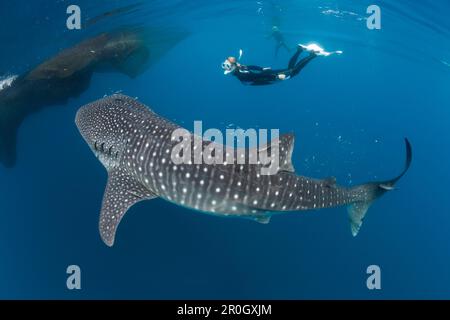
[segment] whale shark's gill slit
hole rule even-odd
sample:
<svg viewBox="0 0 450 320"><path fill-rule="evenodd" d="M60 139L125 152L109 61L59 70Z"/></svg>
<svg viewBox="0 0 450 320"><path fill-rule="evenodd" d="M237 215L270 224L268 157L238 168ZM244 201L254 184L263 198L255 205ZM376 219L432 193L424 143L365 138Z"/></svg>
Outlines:
<svg viewBox="0 0 450 320"><path fill-rule="evenodd" d="M112 145L108 150L108 155L112 156L110 155L112 155L112 151L113 147Z"/></svg>
<svg viewBox="0 0 450 320"><path fill-rule="evenodd" d="M101 151L104 152L105 152L104 146L105 144L103 141L100 146L101 147Z"/></svg>
<svg viewBox="0 0 450 320"><path fill-rule="evenodd" d="M97 142L98 141L94 141L94 147L95 151L98 151Z"/></svg>

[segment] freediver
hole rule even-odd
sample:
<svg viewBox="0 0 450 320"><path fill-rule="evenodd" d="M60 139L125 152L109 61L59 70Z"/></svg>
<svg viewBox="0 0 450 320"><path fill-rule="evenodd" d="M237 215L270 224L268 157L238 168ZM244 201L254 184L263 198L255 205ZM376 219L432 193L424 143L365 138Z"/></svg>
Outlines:
<svg viewBox="0 0 450 320"><path fill-rule="evenodd" d="M286 52L291 52L291 48L286 44L284 36L277 25L273 25L272 28L271 34L267 37L269 38L273 38L274 39L276 43L275 52L275 57L277 57L280 49L283 48L284 48L288 51Z"/></svg>
<svg viewBox="0 0 450 320"><path fill-rule="evenodd" d="M244 65L239 62L242 55L242 50L239 59L233 57L229 57L221 64L225 75L231 74L238 78L243 84L258 86L259 85L269 85L280 81L284 81L290 79L299 74L302 69L312 60L318 56L328 56L332 54L341 54L342 51L327 52L322 48L315 44L311 44L307 46L299 44L297 48L296 53L292 56L286 69L282 69L274 70L269 67L262 68L264 67L249 65ZM301 55L303 51L308 51L309 55L298 61L299 56Z"/></svg>

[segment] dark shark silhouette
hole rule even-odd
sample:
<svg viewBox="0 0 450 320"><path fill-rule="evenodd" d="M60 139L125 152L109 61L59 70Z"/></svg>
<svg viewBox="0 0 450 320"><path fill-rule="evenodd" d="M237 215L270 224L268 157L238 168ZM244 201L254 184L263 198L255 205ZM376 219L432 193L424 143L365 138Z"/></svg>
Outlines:
<svg viewBox="0 0 450 320"><path fill-rule="evenodd" d="M161 29L162 30L137 28L104 33L84 41L71 48L65 50L26 73L17 77L10 85L0 90L0 162L7 167L12 167L16 161L16 136L18 127L28 115L47 106L65 104L69 98L78 96L88 88L93 72L99 72L114 71L123 73L133 78L145 70L148 66L185 37L186 33L177 30Z"/></svg>
<svg viewBox="0 0 450 320"><path fill-rule="evenodd" d="M268 223L271 216L277 213L326 208L347 205L348 209L352 234L357 236L368 208L374 201L388 191L393 189L395 184L407 171L411 163L412 153L410 143L406 140L406 163L403 172L396 178L380 182L373 182L349 188L338 186L334 178L319 180L296 175L290 158L293 151L294 136L290 134L279 137L279 157L281 166L275 175L260 175L261 164L251 164L243 165L235 162L226 164L175 164L171 159L172 150L179 141L174 141L172 133L181 127L165 119L134 99L123 95L113 95L82 107L77 113L75 122L81 134L91 149L108 171L108 180L101 210L99 226L101 238L109 246L113 245L117 228L123 216L131 206L140 201L159 197L179 205L200 211L221 216L243 217L252 219L261 223Z"/></svg>
<svg viewBox="0 0 450 320"><path fill-rule="evenodd" d="M138 11L139 7L144 3L141 2L137 2L139 3L136 3L117 8L104 12L92 18L87 19L86 24L85 22L85 27L89 27L105 19L115 17L119 15L128 14Z"/></svg>

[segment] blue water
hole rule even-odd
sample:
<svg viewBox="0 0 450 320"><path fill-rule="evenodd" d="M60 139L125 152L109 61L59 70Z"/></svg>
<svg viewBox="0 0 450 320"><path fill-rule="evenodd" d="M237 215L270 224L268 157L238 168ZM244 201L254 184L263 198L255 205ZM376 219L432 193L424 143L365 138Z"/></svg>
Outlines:
<svg viewBox="0 0 450 320"><path fill-rule="evenodd" d="M449 171L450 41L450 6L447 1L376 1L382 11L382 30L369 30L366 26L366 9L373 1L274 1L282 10L275 8L269 1L179 0L147 1L134 12L106 18L89 28L71 32L65 28L66 8L75 1L30 1L0 2L0 72L14 74L24 72L45 59L89 36L125 25L176 26L190 32L187 37L135 80L117 73L95 74L87 91L67 104L47 108L28 117L21 125L18 136L17 164L13 169L0 168L0 298L139 298L162 299L228 298L283 299L340 298L450 298L450 222ZM298 174L320 178L336 176L339 183L345 185L393 177L401 171L404 160L403 136L410 138L414 154L413 165L396 190L387 194L371 207L358 237L352 238L345 207L275 216L267 226L241 219L226 219L196 213L158 199L137 204L127 214L120 225L114 247L105 247L98 234L98 217L107 176L105 170L82 140L74 123L75 113L81 105L118 91L136 97L162 115L192 130L194 120L203 120L204 127L224 129L231 124L244 128L279 128L281 132L296 132L293 162ZM232 77L225 77L220 66L225 57L244 51L243 63L284 68L290 55L283 50L274 58L274 41L267 38L273 17L279 19L288 44L316 42L331 50L343 49L344 55L315 59L294 79L267 87L244 86ZM85 19L134 1L78 1ZM82 290L69 291L66 287L66 267L72 264L80 265L82 275ZM366 286L366 268L371 264L380 265L382 289L370 291Z"/></svg>

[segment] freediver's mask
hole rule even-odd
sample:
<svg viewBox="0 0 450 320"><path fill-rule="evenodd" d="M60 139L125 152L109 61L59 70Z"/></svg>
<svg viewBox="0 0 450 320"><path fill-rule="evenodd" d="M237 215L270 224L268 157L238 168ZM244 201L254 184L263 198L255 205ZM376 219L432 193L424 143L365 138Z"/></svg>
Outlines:
<svg viewBox="0 0 450 320"><path fill-rule="evenodd" d="M231 63L229 59L226 59L222 64L222 69L224 70L224 74L227 75L235 71L236 67L236 63Z"/></svg>
<svg viewBox="0 0 450 320"><path fill-rule="evenodd" d="M227 75L235 71L238 65L238 61L240 61L243 55L243 51L241 48L239 51L239 57L236 59L235 57L231 56L226 59L222 64L222 69L224 70L224 74Z"/></svg>

